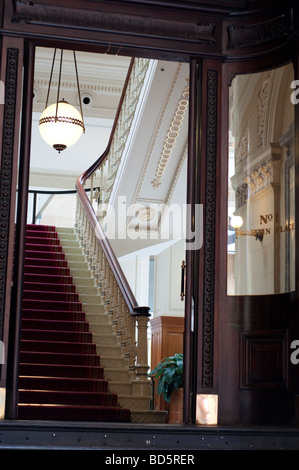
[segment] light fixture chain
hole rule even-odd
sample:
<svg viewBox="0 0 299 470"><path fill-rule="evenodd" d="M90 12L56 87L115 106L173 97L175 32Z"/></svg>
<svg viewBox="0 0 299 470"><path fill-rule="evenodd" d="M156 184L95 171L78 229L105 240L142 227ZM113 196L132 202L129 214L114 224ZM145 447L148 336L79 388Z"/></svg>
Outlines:
<svg viewBox="0 0 299 470"><path fill-rule="evenodd" d="M82 105L80 89L78 73L76 57L75 51L73 51L74 60L75 66L76 75L77 83L78 93L80 106L80 110L83 124L83 132L85 132L85 128L84 124L83 115Z"/></svg>
<svg viewBox="0 0 299 470"><path fill-rule="evenodd" d="M62 63L63 57L63 49L61 49L60 63L59 76L58 86L57 93L56 108L55 119L55 123L57 120L58 107L59 99L60 90L61 78Z"/></svg>
<svg viewBox="0 0 299 470"><path fill-rule="evenodd" d="M53 72L55 60L56 54L56 48L55 48L53 56L51 71L50 76L48 89L47 93L47 97L46 101L45 110L48 106L48 103L50 91L52 79Z"/></svg>

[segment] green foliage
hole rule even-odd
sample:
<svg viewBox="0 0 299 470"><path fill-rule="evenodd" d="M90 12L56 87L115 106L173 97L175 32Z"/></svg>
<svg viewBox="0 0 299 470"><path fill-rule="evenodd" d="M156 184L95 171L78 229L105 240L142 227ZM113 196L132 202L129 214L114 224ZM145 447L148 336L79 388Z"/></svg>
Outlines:
<svg viewBox="0 0 299 470"><path fill-rule="evenodd" d="M159 363L148 375L155 377L153 378L158 381L157 393L162 395L166 402L170 403L170 398L173 390L181 388L183 385L183 354L176 354L173 356L162 359Z"/></svg>

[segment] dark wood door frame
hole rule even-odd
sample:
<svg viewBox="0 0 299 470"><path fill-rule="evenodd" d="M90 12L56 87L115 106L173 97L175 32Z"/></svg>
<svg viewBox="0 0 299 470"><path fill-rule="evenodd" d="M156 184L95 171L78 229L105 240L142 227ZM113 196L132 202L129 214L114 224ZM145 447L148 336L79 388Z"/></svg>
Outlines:
<svg viewBox="0 0 299 470"><path fill-rule="evenodd" d="M22 316L23 284L26 229L28 197L30 165L31 132L33 99L34 71L34 66L35 48L33 43L30 41L25 43L24 52L23 81L23 94L20 147L19 170L16 219L15 232L14 267L11 295L11 309L9 329L8 356L7 355L6 400L6 417L12 419L17 419L18 394L19 356L20 339Z"/></svg>
<svg viewBox="0 0 299 470"><path fill-rule="evenodd" d="M226 16L229 10L218 8L216 12L201 11L200 6L183 5L150 5L150 1L142 2L138 5L128 2L124 6L119 2L90 2L90 7L77 23L84 1L76 0L71 8L68 0L60 2L56 0L29 2L5 0L2 34L9 34L8 42L18 41L20 51L24 40L34 41L36 45L48 47L60 47L112 54L119 53L166 60L179 60L191 63L190 81L191 85L189 148L188 202L204 204L204 244L200 252L186 252L187 268L185 344L185 378L184 423L195 423L197 393L220 393L221 400L230 399L221 415L222 424L239 424L233 394L227 389L229 381L221 367L225 356L223 352L229 353L227 345L220 342L220 336L226 334L226 339L235 341L227 327L226 317L233 307L226 295L226 194L227 150L225 132L227 128L227 93L226 80L237 62L236 70L264 67L265 59L268 64L275 50L275 60L279 55L282 63L294 46L294 25L291 21L292 9L286 4L286 14L278 1L264 22L264 34L260 34L263 23L258 23L255 15ZM28 109L23 121L23 139L22 147L27 155L24 164L23 191L27 185L29 139ZM17 333L11 344L15 355L11 358L10 387L15 388L16 380L16 353ZM14 163L18 158L18 136L16 131L14 135ZM21 253L24 241L24 218L19 227ZM22 282L22 260L20 254L17 278L19 287ZM14 417L16 400L12 397L9 401L10 417ZM32 70L27 69L27 92L32 85ZM18 332L19 321L12 318L12 323ZM15 109L19 111L20 107L15 93ZM31 49L29 61L32 65L33 54ZM18 77L16 84L20 86L22 80ZM272 38L268 31L276 31ZM20 205L23 218L25 209ZM121 22L125 14L126 22ZM8 276L6 283L12 282ZM9 227L12 232L13 221Z"/></svg>
<svg viewBox="0 0 299 470"><path fill-rule="evenodd" d="M219 290L216 309L219 319L218 340L221 353L218 367L219 375L218 393L221 401L224 405L219 408L219 424L261 424L260 418L263 424L294 424L296 411L295 406L295 396L299 389L295 385L298 381L298 370L290 364L288 346L292 338L299 337L299 324L296 318L298 310L298 285L295 292L274 295L244 296L228 296L226 280L227 264L227 193L228 189L227 178L222 178L221 183L221 188L218 196L220 216L219 221L219 245L217 250L219 270L222 274L222 279L219 283ZM273 390L273 400L272 409L280 405L280 409L284 408L283 415L277 412L277 422L271 412L271 393L270 388L268 397L269 413L260 405L262 391L258 397L258 392L254 391L255 398L249 398L247 390L241 390L241 378L246 360L242 344L243 340L250 348L251 332L256 339L259 335L271 344L271 337L280 351L285 354L283 367L286 367L285 376L288 390ZM282 49L275 54L258 58L254 61L239 63L224 63L223 68L223 80L222 99L223 103L222 120L223 133L221 142L222 148L222 157L219 162L220 170L223 175L228 175L228 134L225 130L228 124L228 95L231 82L235 75L259 72L279 67L293 61L295 73L295 78L298 77L296 48L289 51ZM298 132L296 132L296 174L298 174ZM298 218L298 177L296 187L296 221ZM295 127L298 131L298 111L295 107ZM296 269L298 273L298 257L296 257ZM296 232L296 247L299 239ZM230 344L230 349L226 348L224 344ZM260 407L259 411L255 416L255 411ZM231 355L231 351L238 352Z"/></svg>
<svg viewBox="0 0 299 470"><path fill-rule="evenodd" d="M19 179L17 205L16 229L15 233L16 247L14 254L15 261L11 294L11 312L9 322L9 331L6 384L6 419L17 419L17 410L18 398L17 394L18 384L19 345L20 339L24 259L25 241L25 232L27 215L28 190L30 159L33 83L34 79L34 51L40 41L25 41L24 58L24 72L22 113L20 146ZM193 260L197 253L193 250L186 253L188 268L192 266L192 270L187 277L186 290L186 306L184 343L185 359L184 364L185 368L184 381L184 420L185 424L194 423L195 406L193 399L196 395L194 388L196 384L194 380L195 375L189 371L196 372L195 363L196 365L194 350L194 329L190 327L194 320L194 309L192 300L196 294L196 284L191 281L196 273L195 264ZM190 106L192 115L189 140L189 146L193 149L189 154L188 198L193 205L197 197L199 180L198 169L196 179L194 170L198 156L198 137L200 133L196 123L198 124L198 105L197 100L200 83L200 77L198 73L198 61L193 61L190 72L191 94ZM42 46L53 46L52 41L47 42L41 41ZM64 47L64 42L59 42L59 47ZM190 219L189 226L193 225Z"/></svg>

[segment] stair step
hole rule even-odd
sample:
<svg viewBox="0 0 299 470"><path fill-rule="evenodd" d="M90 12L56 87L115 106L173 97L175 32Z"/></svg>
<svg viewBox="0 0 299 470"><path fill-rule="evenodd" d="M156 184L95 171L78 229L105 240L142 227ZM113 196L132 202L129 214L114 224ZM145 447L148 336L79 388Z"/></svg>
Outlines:
<svg viewBox="0 0 299 470"><path fill-rule="evenodd" d="M110 381L114 381L118 380L125 381L129 380L129 375L128 370L127 370L123 368L113 368L105 367L104 370L104 376L106 380Z"/></svg>
<svg viewBox="0 0 299 470"><path fill-rule="evenodd" d="M27 318L23 318L22 323L22 327L26 330L33 330L33 329L37 330L74 331L82 331L89 332L89 323L85 321L78 321L70 320L68 321L48 319L40 319L32 318L34 319Z"/></svg>
<svg viewBox="0 0 299 470"><path fill-rule="evenodd" d="M117 345L101 344L102 345L96 345L96 350L100 355L114 357L120 357L121 355L121 346Z"/></svg>
<svg viewBox="0 0 299 470"><path fill-rule="evenodd" d="M116 394L104 392L61 391L49 390L29 390L19 389L19 403L49 404L55 405L60 404L84 405L95 406L116 406L118 402L118 398Z"/></svg>
<svg viewBox="0 0 299 470"><path fill-rule="evenodd" d="M52 300L29 299L28 299L25 298L23 301L23 308L28 309L51 310L62 310L66 311L70 310L74 311L82 311L82 304L79 302L58 301Z"/></svg>
<svg viewBox="0 0 299 470"><path fill-rule="evenodd" d="M96 294L91 295L85 294L80 294L80 302L82 302L82 304L90 304L103 305L102 299L100 295Z"/></svg>
<svg viewBox="0 0 299 470"><path fill-rule="evenodd" d="M35 231L40 231L44 233L45 232L52 232L56 233L55 228L54 226L46 225L31 224L27 224L26 229L28 231L32 230Z"/></svg>
<svg viewBox="0 0 299 470"><path fill-rule="evenodd" d="M33 266L41 268L42 267L53 267L58 268L56 267L66 268L67 264L66 260L59 259L57 258L53 259L41 258L26 258L25 261L25 267L31 267Z"/></svg>
<svg viewBox="0 0 299 470"><path fill-rule="evenodd" d="M86 264L85 259L81 261L68 261L68 264L71 270L78 270L85 271L86 269Z"/></svg>
<svg viewBox="0 0 299 470"><path fill-rule="evenodd" d="M96 347L94 343L88 343L66 342L48 341L26 340L21 339L21 351L25 351L52 352L69 353L84 354L96 354Z"/></svg>
<svg viewBox="0 0 299 470"><path fill-rule="evenodd" d="M98 322L93 324L92 322L89 322L89 325L92 325L92 332L93 336L100 333L101 334L111 334L112 329L111 328L111 324L107 321L104 323L98 323Z"/></svg>
<svg viewBox="0 0 299 470"><path fill-rule="evenodd" d="M37 253L35 252L39 252L44 254L44 255L48 254L57 253L63 254L62 251L62 247L60 244L46 243L45 243L44 239L39 239L39 243L35 242L26 242L26 248L25 253L27 257L31 252Z"/></svg>
<svg viewBox="0 0 299 470"><path fill-rule="evenodd" d="M98 297L100 303L102 303L101 297L100 296L99 298L97 289L95 285L80 285L76 284L76 290L80 296L98 296ZM82 297L80 297L80 300L82 300Z"/></svg>
<svg viewBox="0 0 299 470"><path fill-rule="evenodd" d="M104 379L104 368L99 366L74 365L52 364L30 363L20 363L19 367L19 371L20 375L25 376L41 376L62 377L93 378L97 378Z"/></svg>
<svg viewBox="0 0 299 470"><path fill-rule="evenodd" d="M25 240L27 245L60 245L57 233L55 237L52 233L49 237L50 234L46 232L28 231L27 230Z"/></svg>
<svg viewBox="0 0 299 470"><path fill-rule="evenodd" d="M129 394L130 395L122 394L118 394L118 400L120 405L125 408L129 408L131 411L140 410L144 410L142 411L149 410L150 408L150 403L153 397L149 396L137 396Z"/></svg>
<svg viewBox="0 0 299 470"><path fill-rule="evenodd" d="M94 333L93 331L92 335L93 341L97 346L106 345L104 346L111 345L115 345L116 343L116 335L110 332L110 334L100 333Z"/></svg>
<svg viewBox="0 0 299 470"><path fill-rule="evenodd" d="M51 365L52 363L63 365L78 365L100 366L100 356L97 354L92 354L90 353L86 354L78 353L80 354L67 352L63 353L52 351L28 351L22 350L20 353L20 363L32 363L47 364Z"/></svg>
<svg viewBox="0 0 299 470"><path fill-rule="evenodd" d="M123 357L111 356L106 356L103 354L100 355L101 361L101 366L102 364L105 370L107 369L105 368L123 368L124 366L124 362L125 362Z"/></svg>
<svg viewBox="0 0 299 470"><path fill-rule="evenodd" d="M51 244L55 243L59 243L58 235L56 232L52 232L40 230L27 229L29 230L26 230L26 240L34 240L35 243L38 243L38 240L44 240L40 243L47 243Z"/></svg>
<svg viewBox="0 0 299 470"><path fill-rule="evenodd" d="M82 302L82 310L89 314L95 313L94 314L102 314L106 313L105 307L103 304L99 303L92 303Z"/></svg>
<svg viewBox="0 0 299 470"><path fill-rule="evenodd" d="M53 320L59 320L80 321L84 321L86 317L84 312L80 310L77 311L73 310L55 310L45 309L23 308L22 313L23 311L23 319L34 319L43 320L41 319L48 320L46 319Z"/></svg>
<svg viewBox="0 0 299 470"><path fill-rule="evenodd" d="M63 252L69 256L70 255L80 255L84 258L84 254L80 246L77 245L79 244L73 245L69 245L64 241L62 241L60 245L63 249Z"/></svg>
<svg viewBox="0 0 299 470"><path fill-rule="evenodd" d="M60 242L63 247L71 248L72 247L77 248L78 246L78 242L76 238L70 236L69 238L60 238Z"/></svg>
<svg viewBox="0 0 299 470"><path fill-rule="evenodd" d="M35 259L35 260L39 259L43 261L46 260L61 260L65 261L65 254L60 251L60 250L56 249L54 252L53 249L48 251L42 250L28 250L28 247L25 252L26 260L30 260Z"/></svg>
<svg viewBox="0 0 299 470"><path fill-rule="evenodd" d="M70 276L70 271L69 267L47 266L39 266L35 265L25 264L24 267L24 271L25 275L28 274L44 275L46 274L54 276Z"/></svg>
<svg viewBox="0 0 299 470"><path fill-rule="evenodd" d="M128 395L132 393L132 385L130 382L124 381L109 381L109 391L113 393L117 393L119 395L124 394L128 394Z"/></svg>
<svg viewBox="0 0 299 470"><path fill-rule="evenodd" d="M82 254L68 253L66 250L65 253L67 255L67 259L70 267L72 267L72 262L84 263L85 261L84 255L81 253Z"/></svg>
<svg viewBox="0 0 299 470"><path fill-rule="evenodd" d="M76 290L77 288L79 293L80 286L81 287L96 287L94 280L89 276L81 277L77 277L73 276L72 278L75 285L76 285Z"/></svg>
<svg viewBox="0 0 299 470"><path fill-rule="evenodd" d="M72 266L68 265L68 269L70 270L71 274L72 275L74 279L82 278L86 278L90 279L90 273L87 269L73 268ZM76 282L75 283L76 285Z"/></svg>
<svg viewBox="0 0 299 470"><path fill-rule="evenodd" d="M56 302L73 302L78 303L79 301L79 294L75 292L54 292L46 290L47 291L29 290L24 290L23 293L23 299L26 300L36 301L41 300L53 301L54 298Z"/></svg>
<svg viewBox="0 0 299 470"><path fill-rule="evenodd" d="M72 284L73 279L72 276L60 275L62 276L56 275L50 275L29 273L25 273L24 276L24 282L26 282L30 284L36 284L40 283L44 285L48 283L49 284L55 286L61 285L65 284L68 285Z"/></svg>
<svg viewBox="0 0 299 470"><path fill-rule="evenodd" d="M80 331L69 331L47 330L38 330L34 329L30 330L22 329L22 333L21 338L25 340L30 340L60 342L67 342L84 343L82 342L92 343L92 333L88 332Z"/></svg>
<svg viewBox="0 0 299 470"><path fill-rule="evenodd" d="M129 410L116 407L104 407L74 406L68 406L60 405L62 406L30 405L20 404L18 412L18 419L43 420L61 420L62 418L67 421L83 421L106 422L130 422L130 412Z"/></svg>
<svg viewBox="0 0 299 470"><path fill-rule="evenodd" d="M74 378L64 377L47 377L29 376L25 376L19 375L19 389L42 390L72 391L84 391L103 392L107 392L108 388L108 382L103 379Z"/></svg>
<svg viewBox="0 0 299 470"><path fill-rule="evenodd" d="M165 424L168 412L167 411L155 410L132 410L131 413L131 423L140 424L157 424L157 423L161 424Z"/></svg>
<svg viewBox="0 0 299 470"><path fill-rule="evenodd" d="M52 296L59 292L60 293L76 293L76 287L74 284L70 283L56 283L44 282L38 281L36 278L35 282L31 282L26 280L24 282L24 291L28 291L26 292L33 291L46 292L51 292Z"/></svg>

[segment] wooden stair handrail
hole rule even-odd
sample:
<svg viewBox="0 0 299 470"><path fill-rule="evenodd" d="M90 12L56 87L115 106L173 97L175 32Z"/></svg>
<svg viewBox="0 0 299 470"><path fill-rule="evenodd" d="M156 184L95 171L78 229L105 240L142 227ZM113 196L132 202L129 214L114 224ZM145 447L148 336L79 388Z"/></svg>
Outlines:
<svg viewBox="0 0 299 470"><path fill-rule="evenodd" d="M125 96L134 63L134 57L130 63L123 89L117 110L108 143L106 148L102 155L82 174L78 178L75 185L77 193L86 212L88 218L98 239L100 244L125 300L131 314L135 316L150 316L149 307L139 306L129 284L109 241L106 236L100 224L84 188L84 184L106 159L109 153Z"/></svg>

